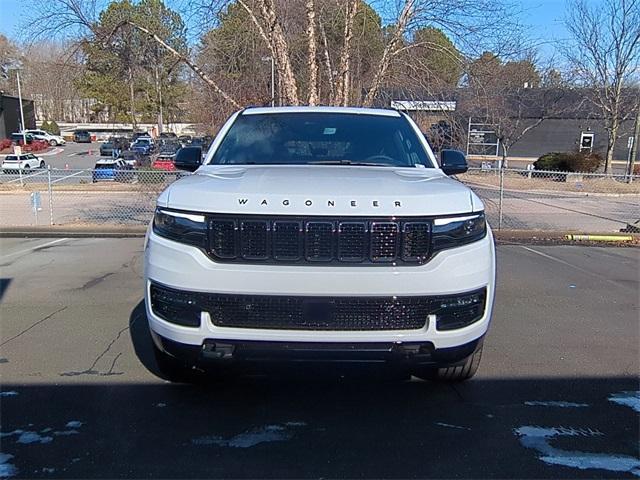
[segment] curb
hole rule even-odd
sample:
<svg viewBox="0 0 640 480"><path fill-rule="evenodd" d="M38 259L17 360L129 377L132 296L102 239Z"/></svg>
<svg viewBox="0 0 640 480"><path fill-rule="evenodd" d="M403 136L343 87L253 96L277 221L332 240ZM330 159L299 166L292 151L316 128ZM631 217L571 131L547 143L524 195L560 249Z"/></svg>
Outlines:
<svg viewBox="0 0 640 480"><path fill-rule="evenodd" d="M45 238L127 238L145 237L147 226L118 227L84 226L73 227L65 226L35 226L33 227L0 227L0 238L28 238L32 237Z"/></svg>
<svg viewBox="0 0 640 480"><path fill-rule="evenodd" d="M601 245L629 246L636 247L640 246L640 234L614 234L610 232L587 232L581 233L562 231L557 232L532 230L494 230L494 236L497 244L503 245L508 244L566 245L596 246ZM87 226L43 226L21 227L0 227L0 238L141 238L146 235L147 227L143 225L129 226Z"/></svg>

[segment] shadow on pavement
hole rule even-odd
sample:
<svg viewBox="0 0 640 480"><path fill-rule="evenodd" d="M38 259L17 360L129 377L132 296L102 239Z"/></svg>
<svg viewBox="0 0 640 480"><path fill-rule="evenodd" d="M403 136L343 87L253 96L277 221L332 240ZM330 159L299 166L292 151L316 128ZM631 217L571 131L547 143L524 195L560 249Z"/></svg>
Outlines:
<svg viewBox="0 0 640 480"><path fill-rule="evenodd" d="M12 468L19 477L50 477L283 478L358 477L362 478L455 477L603 478L640 476L638 413L633 407L639 387L637 377L594 378L483 378L482 373L475 379L462 385L450 386L414 381L390 381L387 376L365 375L352 378L326 374L322 375L279 375L275 377L243 377L230 382L193 386L172 384L161 381L127 383L116 377L103 378L99 383L2 385L2 469ZM157 375L142 303L131 314L130 331L135 353L147 369Z"/></svg>

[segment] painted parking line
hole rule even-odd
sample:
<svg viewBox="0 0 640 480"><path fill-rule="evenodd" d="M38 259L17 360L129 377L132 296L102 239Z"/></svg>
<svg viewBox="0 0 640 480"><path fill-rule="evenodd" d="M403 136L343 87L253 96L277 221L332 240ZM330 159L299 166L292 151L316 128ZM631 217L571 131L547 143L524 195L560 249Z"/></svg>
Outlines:
<svg viewBox="0 0 640 480"><path fill-rule="evenodd" d="M606 282L614 285L620 287L627 289L636 290L634 286L630 286L624 283L622 283L599 274L580 267L571 263L556 257L526 246L521 246L521 248L527 251L538 255L549 260L553 261L572 268L583 273L591 276L596 277Z"/></svg>
<svg viewBox="0 0 640 480"><path fill-rule="evenodd" d="M34 246L30 248L14 252L1 256L0 259L1 260L8 258L12 256L18 255L31 252L36 250L42 248L54 245L69 240L68 238L61 238L63 239L58 239L48 242Z"/></svg>

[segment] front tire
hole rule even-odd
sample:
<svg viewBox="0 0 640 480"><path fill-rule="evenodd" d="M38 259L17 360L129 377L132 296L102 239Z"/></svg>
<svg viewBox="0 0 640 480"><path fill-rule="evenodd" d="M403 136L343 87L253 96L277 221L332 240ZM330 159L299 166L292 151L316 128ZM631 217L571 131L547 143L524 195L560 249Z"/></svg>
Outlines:
<svg viewBox="0 0 640 480"><path fill-rule="evenodd" d="M39 165L39 168L44 169L46 166L44 161L41 161Z"/></svg>
<svg viewBox="0 0 640 480"><path fill-rule="evenodd" d="M163 378L174 383L200 383L202 380L202 373L188 366L177 358L173 357L162 351L153 343L153 348L156 364Z"/></svg>
<svg viewBox="0 0 640 480"><path fill-rule="evenodd" d="M49 145L54 147L58 145L58 142L55 140L53 139L49 141Z"/></svg>
<svg viewBox="0 0 640 480"><path fill-rule="evenodd" d="M446 383L456 383L465 381L473 377L477 371L481 360L483 348L483 344L481 342L474 353L468 357L462 365L446 367L422 367L413 372L414 376L424 380Z"/></svg>

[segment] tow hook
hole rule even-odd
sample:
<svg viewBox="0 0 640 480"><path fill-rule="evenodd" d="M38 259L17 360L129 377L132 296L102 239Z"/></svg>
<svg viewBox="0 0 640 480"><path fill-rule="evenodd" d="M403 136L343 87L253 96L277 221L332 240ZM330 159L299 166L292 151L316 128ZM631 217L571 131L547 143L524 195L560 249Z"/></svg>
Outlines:
<svg viewBox="0 0 640 480"><path fill-rule="evenodd" d="M224 359L229 359L233 357L235 346L231 344L227 344L210 341L204 341L201 352L204 359L213 359L217 360Z"/></svg>

